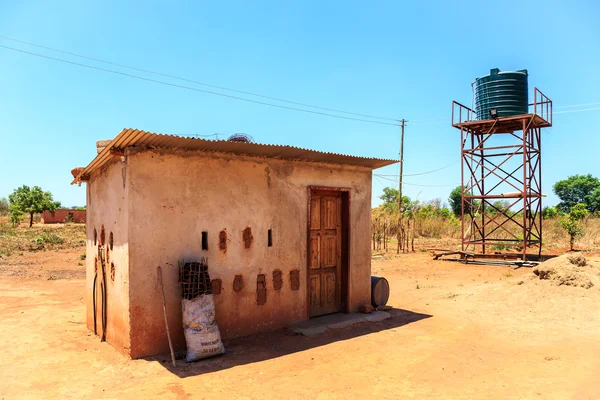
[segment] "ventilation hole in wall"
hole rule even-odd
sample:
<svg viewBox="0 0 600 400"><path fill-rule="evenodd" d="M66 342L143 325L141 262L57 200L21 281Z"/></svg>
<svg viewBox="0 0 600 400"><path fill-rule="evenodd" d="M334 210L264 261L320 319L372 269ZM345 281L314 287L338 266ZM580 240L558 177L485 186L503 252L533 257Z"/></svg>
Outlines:
<svg viewBox="0 0 600 400"><path fill-rule="evenodd" d="M227 248L227 235L226 230L222 230L219 234L219 248L222 250L226 250Z"/></svg>
<svg viewBox="0 0 600 400"><path fill-rule="evenodd" d="M253 240L252 232L250 227L247 227L243 232L243 237L244 245L246 249L250 248Z"/></svg>
<svg viewBox="0 0 600 400"><path fill-rule="evenodd" d="M264 274L259 274L257 277L257 304L259 305L263 305L266 303L267 297L266 279Z"/></svg>
<svg viewBox="0 0 600 400"><path fill-rule="evenodd" d="M221 279L213 279L211 282L211 290L213 294L219 294L221 293L222 283Z"/></svg>
<svg viewBox="0 0 600 400"><path fill-rule="evenodd" d="M100 245L104 245L105 243L106 238L105 235L105 229L103 224L101 228L100 239Z"/></svg>
<svg viewBox="0 0 600 400"><path fill-rule="evenodd" d="M300 286L299 277L299 270L292 270L291 272L290 270L290 275L291 289L295 291L299 290Z"/></svg>
<svg viewBox="0 0 600 400"><path fill-rule="evenodd" d="M208 232L202 232L201 237L201 246L202 250L208 250Z"/></svg>
<svg viewBox="0 0 600 400"><path fill-rule="evenodd" d="M110 250L113 250L113 232L110 232L109 237L109 244Z"/></svg>
<svg viewBox="0 0 600 400"><path fill-rule="evenodd" d="M98 230L94 229L94 246L98 245L97 244L97 231Z"/></svg>
<svg viewBox="0 0 600 400"><path fill-rule="evenodd" d="M268 247L272 247L273 244L272 239L272 229L269 229L268 232Z"/></svg>
<svg viewBox="0 0 600 400"><path fill-rule="evenodd" d="M283 280L282 271L277 269L273 271L273 285L275 290L277 291L281 290L281 289L283 285Z"/></svg>
<svg viewBox="0 0 600 400"><path fill-rule="evenodd" d="M110 274L111 280L114 281L115 279L115 267L114 263L111 263Z"/></svg>
<svg viewBox="0 0 600 400"><path fill-rule="evenodd" d="M241 289L242 291L244 285L243 283L243 279L242 275L235 275L235 277L233 283L233 290L237 293L241 292Z"/></svg>

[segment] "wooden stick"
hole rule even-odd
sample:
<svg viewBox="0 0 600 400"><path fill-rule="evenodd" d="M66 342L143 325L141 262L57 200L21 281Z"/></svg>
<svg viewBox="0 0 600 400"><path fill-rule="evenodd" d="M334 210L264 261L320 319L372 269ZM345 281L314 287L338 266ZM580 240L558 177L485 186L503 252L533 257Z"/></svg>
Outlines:
<svg viewBox="0 0 600 400"><path fill-rule="evenodd" d="M171 340L168 323L166 307L166 302L163 283L161 267L159 266L157 267L159 283L162 295L164 316L167 334L170 351L173 365L173 367L176 367L176 364L174 352Z"/></svg>

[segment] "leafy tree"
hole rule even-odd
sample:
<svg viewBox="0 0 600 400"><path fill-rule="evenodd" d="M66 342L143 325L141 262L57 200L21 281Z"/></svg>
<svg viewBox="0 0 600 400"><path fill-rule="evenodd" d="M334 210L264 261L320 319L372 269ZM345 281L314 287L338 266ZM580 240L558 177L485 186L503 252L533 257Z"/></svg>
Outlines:
<svg viewBox="0 0 600 400"><path fill-rule="evenodd" d="M387 211L393 212L398 210L398 198L399 194L398 190L390 187L386 187L383 189L383 193L380 198L383 202L382 207ZM402 196L402 207L404 211L411 209L411 202L410 198L406 196Z"/></svg>
<svg viewBox="0 0 600 400"><path fill-rule="evenodd" d="M462 212L462 186L457 186L456 188L451 191L448 198L450 207L455 216L460 216Z"/></svg>
<svg viewBox="0 0 600 400"><path fill-rule="evenodd" d="M398 190L390 187L386 187L383 189L383 193L380 197L381 201L382 199L385 205L390 203L397 202L398 194L399 194Z"/></svg>
<svg viewBox="0 0 600 400"><path fill-rule="evenodd" d="M8 212L9 207L9 203L7 199L5 198L1 198L0 201L0 215L7 214Z"/></svg>
<svg viewBox="0 0 600 400"><path fill-rule="evenodd" d="M578 203L572 207L568 215L560 220L559 224L566 230L570 237L570 250L573 251L574 249L574 241L577 236L582 236L584 232L580 221L584 219L588 214L588 210L584 203Z"/></svg>
<svg viewBox="0 0 600 400"><path fill-rule="evenodd" d="M597 214L600 213L600 188L596 188L588 197L589 201L589 210L592 212Z"/></svg>
<svg viewBox="0 0 600 400"><path fill-rule="evenodd" d="M450 207L455 216L460 217L462 212L462 194L463 186L458 186L451 191L448 198ZM472 200L473 205L476 209L480 207L480 202L476 200ZM467 201L465 204L465 213L470 212L470 205Z"/></svg>
<svg viewBox="0 0 600 400"><path fill-rule="evenodd" d="M580 203L584 204L588 211L593 212L600 211L600 181L599 179L590 174L586 175L573 175L564 180L557 182L553 187L554 192L561 200L557 207L563 212L568 213L572 207Z"/></svg>
<svg viewBox="0 0 600 400"><path fill-rule="evenodd" d="M13 227L13 228L17 225L19 224L22 219L22 213L18 211L12 211L10 215L10 221Z"/></svg>
<svg viewBox="0 0 600 400"><path fill-rule="evenodd" d="M18 216L28 213L30 216L29 228L33 223L33 217L35 213L40 213L47 211L53 212L60 206L60 202L55 202L51 193L49 192L45 192L38 186L31 187L24 185L16 189L9 196L10 203L9 208L12 216L18 221Z"/></svg>
<svg viewBox="0 0 600 400"><path fill-rule="evenodd" d="M558 217L561 213L561 211L556 207L558 206L550 207L549 208L548 206L543 208L542 215L543 219L552 219Z"/></svg>
<svg viewBox="0 0 600 400"><path fill-rule="evenodd" d="M449 219L452 216L451 213L450 209L446 208L448 207L444 207L440 209L439 213L441 217L445 219Z"/></svg>
<svg viewBox="0 0 600 400"><path fill-rule="evenodd" d="M509 206L512 204L507 200L497 200L492 203L494 207L490 206L486 207L486 212L488 212L492 214L497 214L501 212L506 213L510 212L509 211Z"/></svg>

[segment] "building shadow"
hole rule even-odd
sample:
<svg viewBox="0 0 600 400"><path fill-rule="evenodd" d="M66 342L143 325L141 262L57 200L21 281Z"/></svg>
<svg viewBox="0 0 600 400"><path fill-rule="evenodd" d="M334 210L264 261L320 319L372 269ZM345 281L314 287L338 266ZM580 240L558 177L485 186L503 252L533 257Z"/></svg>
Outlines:
<svg viewBox="0 0 600 400"><path fill-rule="evenodd" d="M388 311L392 316L388 319L378 322L365 322L341 329L329 329L326 333L312 338L293 334L288 329L282 329L275 331L236 339L224 342L227 352L223 355L191 363L185 363L185 353L176 354L177 360L177 367L172 366L170 354L145 358L151 362L158 362L175 375L181 378L196 376L228 369L234 367L268 360L337 342L396 328L428 318L432 317L432 315L417 313L406 310L394 308Z"/></svg>

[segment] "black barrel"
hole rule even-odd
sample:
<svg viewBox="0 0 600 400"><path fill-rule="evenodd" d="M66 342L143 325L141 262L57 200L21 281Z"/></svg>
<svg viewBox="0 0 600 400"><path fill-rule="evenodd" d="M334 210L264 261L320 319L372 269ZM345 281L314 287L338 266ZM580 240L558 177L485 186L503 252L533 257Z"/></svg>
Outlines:
<svg viewBox="0 0 600 400"><path fill-rule="evenodd" d="M371 300L372 306L376 308L381 306L385 306L389 298L389 283L385 278L381 277L371 276Z"/></svg>

